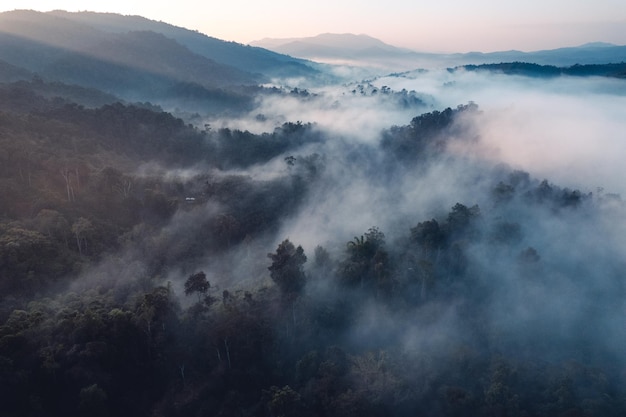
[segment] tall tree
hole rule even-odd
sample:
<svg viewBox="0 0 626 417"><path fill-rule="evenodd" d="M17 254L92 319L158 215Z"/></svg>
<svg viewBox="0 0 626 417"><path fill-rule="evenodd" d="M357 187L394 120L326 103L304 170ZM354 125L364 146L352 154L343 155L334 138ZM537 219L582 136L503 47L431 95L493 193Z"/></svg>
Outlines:
<svg viewBox="0 0 626 417"><path fill-rule="evenodd" d="M272 261L272 265L268 268L272 279L277 285L283 295L298 295L303 289L306 283L303 265L308 260L301 245L296 248L287 238L278 247L275 253L269 253L268 256Z"/></svg>
<svg viewBox="0 0 626 417"><path fill-rule="evenodd" d="M196 273L189 276L184 285L185 287L185 294L190 295L196 292L198 297L198 302L200 302L201 296L206 294L210 288L210 284L206 277L206 274L202 271Z"/></svg>

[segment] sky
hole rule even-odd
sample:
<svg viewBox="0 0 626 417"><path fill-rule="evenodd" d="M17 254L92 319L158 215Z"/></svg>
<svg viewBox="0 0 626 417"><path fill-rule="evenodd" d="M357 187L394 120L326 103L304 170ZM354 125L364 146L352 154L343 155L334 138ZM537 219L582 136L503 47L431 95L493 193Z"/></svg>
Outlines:
<svg viewBox="0 0 626 417"><path fill-rule="evenodd" d="M392 45L427 52L464 52L475 51L488 52L514 49L528 51L578 45L599 41L625 45L626 41L626 2L621 0L546 0L539 2L516 0L505 2L490 0L440 0L436 1L394 0L364 2L355 0L317 0L313 1L273 0L261 2L254 0L204 1L188 0L168 1L124 0L4 0L0 4L0 11L19 9L79 11L83 10L138 15L199 31L213 37L245 44L265 38L285 38L314 36L321 33L349 33L370 35Z"/></svg>

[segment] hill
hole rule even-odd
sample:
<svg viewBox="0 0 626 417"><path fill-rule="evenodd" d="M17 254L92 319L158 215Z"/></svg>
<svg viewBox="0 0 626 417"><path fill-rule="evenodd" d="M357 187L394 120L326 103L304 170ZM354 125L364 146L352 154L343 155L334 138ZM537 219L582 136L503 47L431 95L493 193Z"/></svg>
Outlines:
<svg viewBox="0 0 626 417"><path fill-rule="evenodd" d="M45 13L30 11L15 11L0 13L0 59L3 63L2 74L9 82L17 79L30 80L34 74L46 80L78 85L85 88L97 89L130 101L151 101L171 108L178 107L196 110L217 111L246 108L252 100L250 88L268 80L279 72L286 75L314 75L316 71L297 60L268 51L217 40L195 32L142 18L93 13L77 14L63 12Z"/></svg>
<svg viewBox="0 0 626 417"><path fill-rule="evenodd" d="M313 37L280 39L265 38L251 44L298 57L332 63L348 63L354 65L369 65L387 68L391 70L458 66L468 64L485 64L505 62L526 62L544 65L567 66L578 64L602 64L626 61L626 47L603 43L590 43L576 47L571 47L548 50L525 52L513 50L487 53L479 52L441 54L415 51L393 46L366 35L342 34L324 34Z"/></svg>
<svg viewBox="0 0 626 417"><path fill-rule="evenodd" d="M577 76L596 76L620 78L626 78L626 63L614 64L599 64L575 65L567 67L559 67L551 65L543 65L520 62L473 65L466 65L453 69L456 70L462 69L468 71L482 71L497 72L512 75L522 75L532 77L553 77L562 75Z"/></svg>
<svg viewBox="0 0 626 417"><path fill-rule="evenodd" d="M39 415L144 416L220 415L225 416L326 416L431 415L436 417L514 415L559 416L622 416L626 406L621 349L623 345L623 260L601 197L534 179L526 172L468 164L446 148L474 138L462 121L479 111L474 104L417 115L408 125L386 128L380 142L358 147L326 136L307 124L289 122L267 135L235 130L201 131L160 110L118 103L90 109L41 96L47 85L20 83L0 88L0 194L0 390L1 416ZM362 210L376 210L379 222L389 213L400 226L385 232L374 225L352 239L341 231L335 241L310 251L282 236L284 222L301 213L312 231L345 202L353 185L365 182L394 196L415 187L408 179L424 181L420 190L441 187L440 175L459 163L478 204L460 204L423 218L416 209L399 217L391 208L399 199L362 199ZM275 175L251 176L259 166ZM310 210L318 201L330 210ZM320 153L304 154L313 144Z"/></svg>
<svg viewBox="0 0 626 417"><path fill-rule="evenodd" d="M550 50L544 50L527 52L517 51L508 51L488 53L482 53L476 52L465 54L455 54L456 58L469 64L493 63L506 62L527 62L542 65L551 65L563 67L577 65L606 64L626 61L626 46L622 46L602 43L590 43L579 46L559 48Z"/></svg>
<svg viewBox="0 0 626 417"><path fill-rule="evenodd" d="M252 42L250 44L297 57L332 64L369 65L377 67L400 69L415 68L416 62L428 62L441 59L438 54L421 53L393 46L365 34L356 35L348 33L341 34L325 33L313 37L280 39L268 38Z"/></svg>
<svg viewBox="0 0 626 417"><path fill-rule="evenodd" d="M317 54L340 57L364 57L377 55L410 53L411 51L395 47L385 43L377 39L364 34L356 35L347 33L341 34L326 33L312 37L304 38L278 39L267 38L259 41L252 42L251 44L262 47L271 48L282 53L297 56L313 56Z"/></svg>
<svg viewBox="0 0 626 417"><path fill-rule="evenodd" d="M0 416L180 417L189 416L292 417L457 416L624 417L626 408L625 229L626 206L620 196L594 186L608 179L621 187L625 108L623 96L604 94L623 80L569 78L563 83L440 71L442 80L423 71L313 90L253 85L268 74L245 71L203 55L149 25L126 30L116 17L98 27L57 15L18 12L7 18L0 44ZM212 118L198 115L196 126L150 102L125 103L119 97L235 110L256 98L254 111ZM560 67L513 63L494 68L515 73L619 73L624 66L590 65ZM506 164L505 149L553 164L564 187L525 171L523 162ZM456 78L482 85L481 79L496 79L477 95L488 105L439 106L443 99L459 101L466 86ZM351 47L382 54L388 47L358 36ZM584 176L592 177L594 191L572 188ZM264 126L263 134L249 131L255 122ZM567 153L573 147L583 158Z"/></svg>
<svg viewBox="0 0 626 417"><path fill-rule="evenodd" d="M151 20L138 16L125 16L117 14L107 13L83 12L73 13L62 11L52 11L51 15L69 20L96 28L104 32L117 33L124 33L137 30L157 32L180 43L194 53L205 57L225 65L234 67L242 71L258 73L268 76L313 76L316 72L306 61L267 50L262 48L243 45L238 43L225 41L197 32L165 23Z"/></svg>

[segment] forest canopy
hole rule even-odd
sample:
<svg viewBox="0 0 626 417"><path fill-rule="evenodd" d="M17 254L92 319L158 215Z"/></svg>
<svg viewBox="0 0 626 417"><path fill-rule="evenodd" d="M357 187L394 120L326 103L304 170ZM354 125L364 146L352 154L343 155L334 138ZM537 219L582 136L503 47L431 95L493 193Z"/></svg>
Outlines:
<svg viewBox="0 0 626 417"><path fill-rule="evenodd" d="M433 109L413 91L357 87L345 94L352 103L381 103L415 114L407 120L367 134L376 140L361 140L356 121L352 134L340 135L314 120L282 120L263 133L232 126L194 123L200 117L171 111L147 102L121 102L110 94L40 79L0 84L0 414L7 417L60 415L121 416L622 416L626 407L624 303L623 202L618 194L560 184L481 156L479 123L489 111L472 102ZM320 105L325 99L305 90L262 88L275 101L307 106ZM255 122L268 123L266 116L256 111ZM342 112L342 103L332 103L331 111Z"/></svg>

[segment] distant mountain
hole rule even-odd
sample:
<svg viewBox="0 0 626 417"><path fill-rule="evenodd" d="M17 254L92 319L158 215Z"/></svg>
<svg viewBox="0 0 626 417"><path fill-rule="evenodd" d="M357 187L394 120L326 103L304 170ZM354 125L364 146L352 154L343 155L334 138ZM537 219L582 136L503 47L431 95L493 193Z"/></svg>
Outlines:
<svg viewBox="0 0 626 417"><path fill-rule="evenodd" d="M380 54L395 54L410 53L412 51L395 47L387 44L377 39L364 34L356 35L347 33L343 34L337 34L328 33L306 38L277 39L267 38L259 41L251 42L252 45L275 50L285 54L299 56L303 55L312 56L319 54L348 57L368 56Z"/></svg>
<svg viewBox="0 0 626 417"><path fill-rule="evenodd" d="M398 48L366 35L342 34L324 34L313 37L280 39L268 38L250 43L251 44L297 57L331 63L342 63L383 67L390 69L412 69L422 67L446 67L470 64L483 64L520 61L544 65L567 66L578 64L596 64L615 63L626 61L626 46L620 46L599 42L589 43L581 46L531 52L525 52L512 50L489 53L476 52L445 54L418 52L402 48Z"/></svg>
<svg viewBox="0 0 626 417"><path fill-rule="evenodd" d="M253 100L247 91L279 74L294 76L314 76L318 71L296 59L265 50L222 41L188 30L134 16L123 16L111 14L54 12L46 13L24 10L0 13L0 81L29 80L37 76L48 82L61 82L99 90L132 101L151 101L171 107L194 106L215 111L225 107L243 108Z"/></svg>
<svg viewBox="0 0 626 417"><path fill-rule="evenodd" d="M67 78L68 82L79 78L84 83L96 85L108 82L107 89L125 88L132 89L138 79L155 83L161 81L165 84L172 82L195 82L206 87L223 87L242 84L253 84L261 79L252 74L221 64L193 53L173 40L154 32L129 32L125 34L110 35L93 44L91 52L67 53L47 65L45 69L46 74L59 79Z"/></svg>
<svg viewBox="0 0 626 417"><path fill-rule="evenodd" d="M604 42L591 42L578 46L583 48L588 47L612 47L616 46L615 44Z"/></svg>
<svg viewBox="0 0 626 417"><path fill-rule="evenodd" d="M315 61L335 63L357 63L363 61L375 64L380 60L414 58L418 53L405 49L396 47L364 34L356 35L347 33L341 34L326 33L312 37L283 39L267 38L257 41L251 42L252 45L273 50L280 53Z"/></svg>
<svg viewBox="0 0 626 417"><path fill-rule="evenodd" d="M126 84L140 85L145 81L194 82L209 87L258 83L262 77L215 61L194 53L184 46L160 33L148 31L128 31L124 33L110 33L66 19L43 13L28 11L0 13L0 58L12 65L36 72L42 76L99 88L114 89L117 83L122 83L118 89L127 88Z"/></svg>
<svg viewBox="0 0 626 417"><path fill-rule="evenodd" d="M65 19L109 33L126 33L130 31L154 31L174 40L196 54L203 56L221 64L234 67L242 71L258 73L268 77L281 76L311 76L317 73L306 61L288 56L265 49L220 40L201 33L162 22L153 21L139 16L127 16L109 13L53 11L48 14L52 16Z"/></svg>
<svg viewBox="0 0 626 417"><path fill-rule="evenodd" d="M604 43L597 42L585 44L577 47L567 47L549 50L545 50L529 52L515 51L510 51L487 53L474 52L465 54L454 54L455 59L468 64L474 64L508 62L525 62L543 65L565 66L615 63L626 62L626 46L621 46Z"/></svg>

